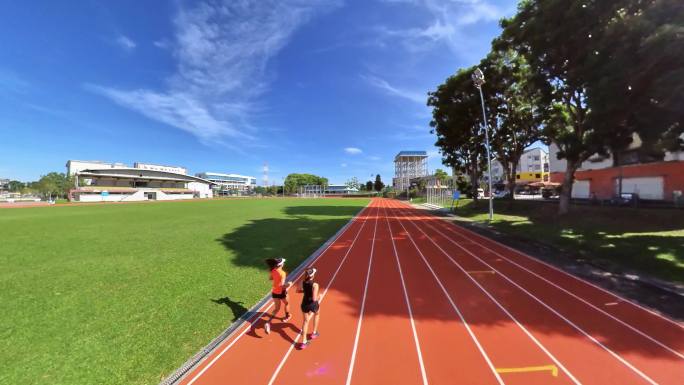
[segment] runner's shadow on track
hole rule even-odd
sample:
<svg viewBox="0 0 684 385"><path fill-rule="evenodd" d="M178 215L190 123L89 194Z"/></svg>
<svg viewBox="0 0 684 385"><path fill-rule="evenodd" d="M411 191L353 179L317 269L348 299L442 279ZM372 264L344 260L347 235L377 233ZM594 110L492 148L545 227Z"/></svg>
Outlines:
<svg viewBox="0 0 684 385"><path fill-rule="evenodd" d="M243 307L243 302L232 301L229 297L225 297L217 299L211 299L211 301L217 304L226 306L229 308L233 315L231 322L235 321L249 310L244 306Z"/></svg>
<svg viewBox="0 0 684 385"><path fill-rule="evenodd" d="M285 323L277 321L271 323L271 333L276 333L289 343L294 343L294 340L287 331L289 329L295 336L300 333L300 329L295 326L290 322ZM263 327L264 323L263 317L254 321L246 335L255 338L262 338L266 335Z"/></svg>

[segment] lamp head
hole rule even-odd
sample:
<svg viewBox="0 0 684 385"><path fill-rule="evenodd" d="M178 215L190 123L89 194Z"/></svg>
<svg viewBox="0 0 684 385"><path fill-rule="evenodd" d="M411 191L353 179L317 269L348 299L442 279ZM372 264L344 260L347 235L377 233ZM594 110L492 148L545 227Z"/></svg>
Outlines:
<svg viewBox="0 0 684 385"><path fill-rule="evenodd" d="M472 75L472 79L475 84L478 88L482 86L485 82L485 80L483 72L478 68L476 68Z"/></svg>

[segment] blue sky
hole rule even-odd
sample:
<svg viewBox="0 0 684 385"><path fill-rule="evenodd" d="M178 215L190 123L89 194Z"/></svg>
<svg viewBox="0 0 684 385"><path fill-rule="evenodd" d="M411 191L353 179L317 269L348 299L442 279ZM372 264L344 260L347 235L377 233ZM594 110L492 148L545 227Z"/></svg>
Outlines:
<svg viewBox="0 0 684 385"><path fill-rule="evenodd" d="M271 180L278 182L289 172L308 172L328 177L331 182L343 182L354 175L363 181L378 173L391 182L394 155L401 150L428 150L430 171L441 166L433 135L429 134L430 111L425 105L426 94L461 67L472 65L488 52L490 40L499 33L498 20L515 12L516 0L364 0L144 1L139 0L58 2L46 1L3 1L0 22L0 177L31 181L50 171L63 171L68 159L158 163L185 166L193 173L205 171L242 173L260 178L264 162L269 163Z"/></svg>

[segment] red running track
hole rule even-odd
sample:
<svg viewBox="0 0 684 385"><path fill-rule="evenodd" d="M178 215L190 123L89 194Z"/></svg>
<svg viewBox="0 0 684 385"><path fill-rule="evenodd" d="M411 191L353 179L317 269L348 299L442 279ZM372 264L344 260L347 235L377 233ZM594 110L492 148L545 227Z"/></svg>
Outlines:
<svg viewBox="0 0 684 385"><path fill-rule="evenodd" d="M319 271L317 280L322 289L320 337L304 351L293 349L299 337L301 295L290 291L293 319L287 323L275 322L270 336L263 333L261 312L251 324L242 325L212 353L178 382L185 385L235 384L515 384L684 384L684 326L504 245L395 200L375 199L313 263ZM261 311L271 308L270 302Z"/></svg>

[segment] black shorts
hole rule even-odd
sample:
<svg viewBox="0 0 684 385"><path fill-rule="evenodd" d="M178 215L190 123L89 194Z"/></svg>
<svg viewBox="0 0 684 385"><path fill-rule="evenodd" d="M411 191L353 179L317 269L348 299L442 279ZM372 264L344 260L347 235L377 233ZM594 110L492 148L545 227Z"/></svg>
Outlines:
<svg viewBox="0 0 684 385"><path fill-rule="evenodd" d="M272 298L275 299L286 299L287 297L287 293L288 292L284 291L280 294L272 293Z"/></svg>
<svg viewBox="0 0 684 385"><path fill-rule="evenodd" d="M319 305L318 301L311 301L313 302L303 303L301 304L301 308L302 312L306 314L311 312L316 313L319 311Z"/></svg>

